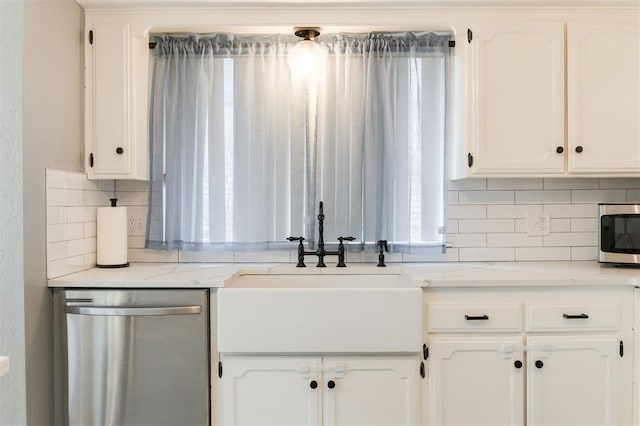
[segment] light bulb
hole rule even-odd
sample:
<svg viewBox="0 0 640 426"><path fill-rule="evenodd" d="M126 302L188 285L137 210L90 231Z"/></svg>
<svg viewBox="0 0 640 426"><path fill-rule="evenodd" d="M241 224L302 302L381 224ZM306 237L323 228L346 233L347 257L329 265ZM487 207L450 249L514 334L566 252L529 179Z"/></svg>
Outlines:
<svg viewBox="0 0 640 426"><path fill-rule="evenodd" d="M320 66L322 65L324 53L321 47L313 40L306 39L298 42L290 51L287 59L289 67L294 74L304 74L306 75L315 73Z"/></svg>

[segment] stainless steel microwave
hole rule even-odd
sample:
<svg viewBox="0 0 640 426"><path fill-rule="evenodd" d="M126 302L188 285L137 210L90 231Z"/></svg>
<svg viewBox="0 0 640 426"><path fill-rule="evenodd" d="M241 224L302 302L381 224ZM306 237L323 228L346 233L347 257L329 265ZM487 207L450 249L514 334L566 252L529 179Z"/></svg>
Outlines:
<svg viewBox="0 0 640 426"><path fill-rule="evenodd" d="M628 264L640 265L640 204L599 204L599 262L605 263Z"/></svg>

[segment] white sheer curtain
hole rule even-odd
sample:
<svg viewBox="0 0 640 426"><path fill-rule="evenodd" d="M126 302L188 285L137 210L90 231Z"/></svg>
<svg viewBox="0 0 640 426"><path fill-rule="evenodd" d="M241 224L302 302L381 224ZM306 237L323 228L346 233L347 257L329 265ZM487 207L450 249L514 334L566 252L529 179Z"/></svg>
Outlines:
<svg viewBox="0 0 640 426"><path fill-rule="evenodd" d="M424 247L443 248L445 195L444 144L446 137L448 35L400 33L396 34L341 34L322 36L317 40L328 54L317 80L300 79L287 68L286 54L297 40L291 36L187 35L157 35L152 71L151 122L151 180L147 247L199 249L249 247L253 249L278 247L288 235L302 235L312 242L317 239L314 226L318 201L325 201L325 241L348 235L356 236L361 249L380 239L388 239L396 251Z"/></svg>

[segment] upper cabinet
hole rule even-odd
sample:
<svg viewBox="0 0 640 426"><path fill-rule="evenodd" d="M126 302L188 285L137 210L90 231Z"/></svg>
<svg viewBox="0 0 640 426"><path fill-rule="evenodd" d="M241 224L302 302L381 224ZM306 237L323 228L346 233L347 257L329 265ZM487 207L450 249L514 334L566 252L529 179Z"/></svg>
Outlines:
<svg viewBox="0 0 640 426"><path fill-rule="evenodd" d="M475 95L472 111L473 120L472 133L475 140L475 147L468 160L475 173L490 174L510 173L515 170L532 174L563 173L563 155L557 153L558 147L564 149L564 29L562 24L496 24L475 27L468 32L468 41L472 46L472 85Z"/></svg>
<svg viewBox="0 0 640 426"><path fill-rule="evenodd" d="M568 147L571 154L568 158L568 172L573 173L589 173L600 174L621 173L640 174L640 24L590 23L569 23L567 27L568 121Z"/></svg>
<svg viewBox="0 0 640 426"><path fill-rule="evenodd" d="M147 111L146 89L139 94L141 85L146 85L147 77L141 74L147 70L144 60L140 60L140 42L133 36L131 23L110 19L101 20L97 15L97 19L87 18L85 53L85 166L89 179L147 179L148 170Z"/></svg>
<svg viewBox="0 0 640 426"><path fill-rule="evenodd" d="M567 23L557 23L520 22L516 24L496 23L470 28L467 75L469 124L468 129L467 152L458 152L456 162L465 164L454 173L455 178L473 176L560 176L568 174L590 176L640 176L640 85L639 54L640 46L638 22L598 23L593 22Z"/></svg>

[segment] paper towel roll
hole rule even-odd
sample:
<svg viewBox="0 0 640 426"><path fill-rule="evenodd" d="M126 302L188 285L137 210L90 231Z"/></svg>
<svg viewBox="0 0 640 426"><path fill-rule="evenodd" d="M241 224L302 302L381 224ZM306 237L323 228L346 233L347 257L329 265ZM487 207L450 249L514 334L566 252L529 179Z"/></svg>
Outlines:
<svg viewBox="0 0 640 426"><path fill-rule="evenodd" d="M123 267L128 266L127 257L127 211L126 207L97 207L97 267Z"/></svg>

